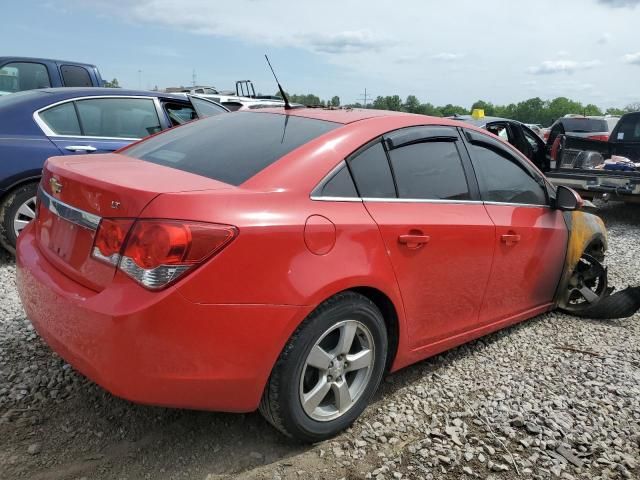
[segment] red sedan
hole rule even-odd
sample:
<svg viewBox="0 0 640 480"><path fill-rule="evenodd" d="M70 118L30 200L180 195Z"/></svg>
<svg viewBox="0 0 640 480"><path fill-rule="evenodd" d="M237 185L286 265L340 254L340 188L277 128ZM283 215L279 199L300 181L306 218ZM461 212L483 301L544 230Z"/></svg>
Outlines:
<svg viewBox="0 0 640 480"><path fill-rule="evenodd" d="M185 125L135 144L115 154L51 158L46 164L38 195L37 219L20 234L17 251L19 292L29 318L41 336L75 368L114 394L139 403L236 412L260 410L277 429L304 442L328 438L353 422L365 408L385 373L556 307L579 308L599 298L606 286L594 256L603 256L607 238L599 218L579 211L580 198L564 186L555 190L532 164L508 144L472 126L445 119L370 110L274 109L223 115Z"/></svg>

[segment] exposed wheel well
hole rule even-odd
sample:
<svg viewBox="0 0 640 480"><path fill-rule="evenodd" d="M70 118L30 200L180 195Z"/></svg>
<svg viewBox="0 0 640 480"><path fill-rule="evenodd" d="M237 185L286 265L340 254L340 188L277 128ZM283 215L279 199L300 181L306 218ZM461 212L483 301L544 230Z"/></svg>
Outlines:
<svg viewBox="0 0 640 480"><path fill-rule="evenodd" d="M587 253L595 258L600 262L604 261L605 253L605 241L601 238L597 237L597 238L592 239L585 249L583 253Z"/></svg>
<svg viewBox="0 0 640 480"><path fill-rule="evenodd" d="M386 294L379 290L372 287L358 287L349 289L366 297L374 303L379 309L383 316L387 330L389 345L386 370L389 370L395 358L397 351L399 339L399 325L397 311L392 301Z"/></svg>
<svg viewBox="0 0 640 480"><path fill-rule="evenodd" d="M22 187L27 184L36 183L36 184L40 182L41 176L31 177L23 179L9 186L0 196L0 202L4 201L5 198L17 189Z"/></svg>

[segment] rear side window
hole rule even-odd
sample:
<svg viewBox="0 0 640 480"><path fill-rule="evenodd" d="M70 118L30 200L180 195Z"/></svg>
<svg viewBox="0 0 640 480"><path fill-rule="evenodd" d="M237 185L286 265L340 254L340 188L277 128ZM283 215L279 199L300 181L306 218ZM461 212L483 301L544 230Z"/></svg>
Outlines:
<svg viewBox="0 0 640 480"><path fill-rule="evenodd" d="M612 141L617 142L640 142L640 114L636 115L630 115L622 118L617 125L617 130Z"/></svg>
<svg viewBox="0 0 640 480"><path fill-rule="evenodd" d="M129 138L133 139L142 138L161 130L157 112L153 100L141 98L101 98L97 99L78 100L76 103L83 136L121 138Z"/></svg>
<svg viewBox="0 0 640 480"><path fill-rule="evenodd" d="M68 65L64 65L60 68L64 83L65 87L92 87L93 85L90 76L88 72L84 67Z"/></svg>
<svg viewBox="0 0 640 480"><path fill-rule="evenodd" d="M466 179L459 154L455 142L432 141L414 144L389 151L390 158L397 185L399 198L420 199L469 200L470 196Z"/></svg>
<svg viewBox="0 0 640 480"><path fill-rule="evenodd" d="M324 197L349 198L353 198L358 196L356 189L348 169L344 163L341 169L329 179L324 185L321 190L320 195Z"/></svg>
<svg viewBox="0 0 640 480"><path fill-rule="evenodd" d="M4 65L0 70L0 94L12 93L21 91L34 89L47 88L51 86L48 71L45 65L39 63L23 62L15 62Z"/></svg>
<svg viewBox="0 0 640 480"><path fill-rule="evenodd" d="M348 161L359 193L361 197L376 198L396 198L396 193L393 179L385 151L381 143L377 142Z"/></svg>
<svg viewBox="0 0 640 480"><path fill-rule="evenodd" d="M504 152L471 143L470 150L472 162L480 188L482 199L488 202L511 203L538 205L547 205L546 193L543 188L517 161Z"/></svg>
<svg viewBox="0 0 640 480"><path fill-rule="evenodd" d="M341 126L337 123L294 116L262 113L239 112L232 114L218 115L173 129L129 148L125 151L126 155L221 181L233 185L239 185L295 149L324 134Z"/></svg>
<svg viewBox="0 0 640 480"><path fill-rule="evenodd" d="M75 109L72 102L68 102L48 109L39 114L40 117L55 134L60 135L81 136L81 131Z"/></svg>

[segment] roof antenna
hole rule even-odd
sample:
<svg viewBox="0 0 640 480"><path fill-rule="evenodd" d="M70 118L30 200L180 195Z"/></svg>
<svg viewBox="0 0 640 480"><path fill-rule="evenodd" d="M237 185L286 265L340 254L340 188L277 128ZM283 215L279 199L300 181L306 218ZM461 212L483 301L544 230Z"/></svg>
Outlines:
<svg viewBox="0 0 640 480"><path fill-rule="evenodd" d="M290 104L288 99L282 87L279 82L275 73L270 63L268 56L265 53L265 58L271 70L273 75L276 80L280 93L283 98L284 102L284 110L288 110L293 108Z"/></svg>

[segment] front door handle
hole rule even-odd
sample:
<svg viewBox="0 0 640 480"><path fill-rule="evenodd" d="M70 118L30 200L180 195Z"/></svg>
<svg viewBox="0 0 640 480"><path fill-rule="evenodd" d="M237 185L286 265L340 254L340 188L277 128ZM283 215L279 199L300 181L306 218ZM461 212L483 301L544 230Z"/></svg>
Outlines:
<svg viewBox="0 0 640 480"><path fill-rule="evenodd" d="M66 146L65 149L70 151L77 152L82 152L80 151L89 152L93 152L97 150L97 148L87 145L77 145L73 146Z"/></svg>
<svg viewBox="0 0 640 480"><path fill-rule="evenodd" d="M520 242L521 238L522 237L518 234L513 233L509 232L511 233L501 235L501 241L507 245L507 246L511 246L516 244L516 243Z"/></svg>
<svg viewBox="0 0 640 480"><path fill-rule="evenodd" d="M419 233L412 233L400 235L398 238L399 243L404 245L408 248L413 249L417 249L430 241L430 236L426 235Z"/></svg>

